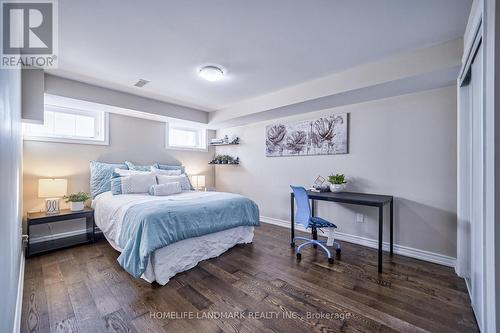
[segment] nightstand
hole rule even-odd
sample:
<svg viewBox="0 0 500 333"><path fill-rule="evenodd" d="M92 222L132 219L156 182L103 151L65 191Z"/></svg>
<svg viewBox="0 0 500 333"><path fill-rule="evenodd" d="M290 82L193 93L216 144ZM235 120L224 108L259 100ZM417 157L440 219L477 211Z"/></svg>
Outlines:
<svg viewBox="0 0 500 333"><path fill-rule="evenodd" d="M75 212L68 210L62 210L56 214L46 214L45 212L27 213L27 223L28 245L26 253L26 256L35 255L79 244L92 243L95 239L94 210L91 208L85 208L84 210ZM30 229L33 225L37 225L70 220L84 218L86 219L86 228L85 233L58 238L40 242L32 243L30 236Z"/></svg>

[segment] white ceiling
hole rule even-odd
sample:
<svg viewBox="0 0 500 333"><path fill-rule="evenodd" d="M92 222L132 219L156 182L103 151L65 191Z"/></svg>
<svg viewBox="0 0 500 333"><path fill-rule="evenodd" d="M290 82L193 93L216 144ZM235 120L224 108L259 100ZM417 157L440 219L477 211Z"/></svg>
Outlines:
<svg viewBox="0 0 500 333"><path fill-rule="evenodd" d="M106 87L209 111L220 109L241 101L334 73L357 65L378 60L396 54L443 42L463 35L472 0L334 0L195 0L143 1L105 0L59 0L59 68L48 72L56 75ZM220 82L203 81L197 74L199 67L208 64L220 64L227 70L227 76ZM143 88L132 87L139 78L152 81Z"/></svg>

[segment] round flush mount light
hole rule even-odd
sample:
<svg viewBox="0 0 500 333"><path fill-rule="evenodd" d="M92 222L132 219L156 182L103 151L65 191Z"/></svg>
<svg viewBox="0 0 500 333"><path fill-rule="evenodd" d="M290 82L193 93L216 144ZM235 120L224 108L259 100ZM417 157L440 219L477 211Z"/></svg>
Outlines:
<svg viewBox="0 0 500 333"><path fill-rule="evenodd" d="M223 70L220 68L216 66L210 65L211 66L206 66L200 69L199 71L199 75L204 79L211 82L217 81L223 78L224 74Z"/></svg>

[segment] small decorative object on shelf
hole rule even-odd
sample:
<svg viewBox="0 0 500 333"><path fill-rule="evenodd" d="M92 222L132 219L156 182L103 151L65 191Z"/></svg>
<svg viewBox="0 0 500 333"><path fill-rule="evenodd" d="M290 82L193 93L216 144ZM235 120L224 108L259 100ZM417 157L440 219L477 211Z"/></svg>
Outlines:
<svg viewBox="0 0 500 333"><path fill-rule="evenodd" d="M236 145L240 143L240 139L239 137L235 137L233 140L229 140L228 136L227 135L222 139L215 139L217 138L211 139L209 146L217 146L232 145Z"/></svg>
<svg viewBox="0 0 500 333"><path fill-rule="evenodd" d="M65 202L69 202L70 204L70 210L74 212L76 211L80 211L84 210L85 206L84 207L84 202L90 199L90 197L87 193L83 192L80 192L75 194L71 194L68 196L64 196Z"/></svg>
<svg viewBox="0 0 500 333"><path fill-rule="evenodd" d="M330 187L330 191L333 192L341 192L345 189L347 182L346 182L344 174L337 174L333 175L333 174L328 177L329 182L331 183Z"/></svg>
<svg viewBox="0 0 500 333"><path fill-rule="evenodd" d="M309 189L310 190L314 192L328 192L330 191L329 187L326 182L325 184L326 179L323 177L319 175L316 179L314 183Z"/></svg>
<svg viewBox="0 0 500 333"><path fill-rule="evenodd" d="M240 164L240 160L239 157L237 157L235 158L229 155L216 155L214 159L208 163L211 164L223 164L236 165Z"/></svg>

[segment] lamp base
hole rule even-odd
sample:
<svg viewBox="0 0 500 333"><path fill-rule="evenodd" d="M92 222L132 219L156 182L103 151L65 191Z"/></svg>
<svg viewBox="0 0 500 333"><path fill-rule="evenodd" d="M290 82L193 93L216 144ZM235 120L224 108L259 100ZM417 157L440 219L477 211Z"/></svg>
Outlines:
<svg viewBox="0 0 500 333"><path fill-rule="evenodd" d="M60 212L59 205L59 198L50 198L45 200L46 214L57 214Z"/></svg>

